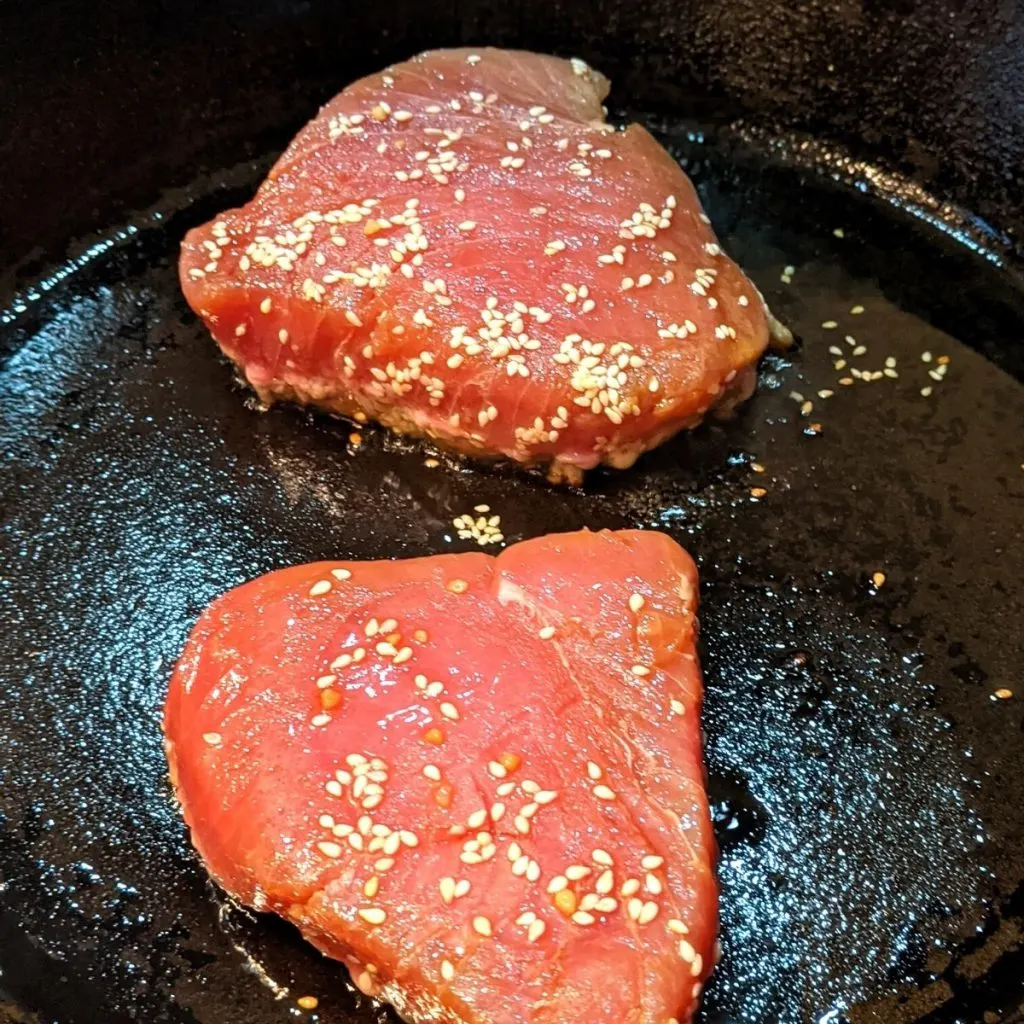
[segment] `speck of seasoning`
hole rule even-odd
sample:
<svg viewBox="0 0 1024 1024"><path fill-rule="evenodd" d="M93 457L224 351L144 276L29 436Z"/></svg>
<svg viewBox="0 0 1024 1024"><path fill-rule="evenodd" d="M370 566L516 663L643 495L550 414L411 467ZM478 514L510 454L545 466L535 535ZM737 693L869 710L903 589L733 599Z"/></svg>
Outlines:
<svg viewBox="0 0 1024 1024"><path fill-rule="evenodd" d="M326 688L320 691L320 703L324 711L330 711L336 708L341 704L343 699L341 694L337 690Z"/></svg>
<svg viewBox="0 0 1024 1024"><path fill-rule="evenodd" d="M750 489L750 493L751 497L755 499L759 499L763 497L767 494L767 490L762 487L755 487Z"/></svg>
<svg viewBox="0 0 1024 1024"><path fill-rule="evenodd" d="M520 767L521 759L516 753L503 753L497 759L499 763L503 766L508 773L514 773Z"/></svg>
<svg viewBox="0 0 1024 1024"><path fill-rule="evenodd" d="M882 571L877 571L872 574L871 580L876 589L880 589L886 582L886 576Z"/></svg>
<svg viewBox="0 0 1024 1024"><path fill-rule="evenodd" d="M463 594L469 589L469 585L465 580L456 578L457 579L450 580L446 585L446 589L455 594Z"/></svg>
<svg viewBox="0 0 1024 1024"><path fill-rule="evenodd" d="M1002 687L994 691L994 697L1000 700L1008 700L1012 698L1013 694L1011 690L1004 687Z"/></svg>
<svg viewBox="0 0 1024 1024"><path fill-rule="evenodd" d="M308 1011L313 1011L318 1007L319 1001L316 996L306 995L298 998L296 1002L299 1008Z"/></svg>
<svg viewBox="0 0 1024 1024"><path fill-rule="evenodd" d="M563 888L554 894L553 899L553 903L556 909L565 917L571 917L577 912L578 901L575 893L570 888Z"/></svg>

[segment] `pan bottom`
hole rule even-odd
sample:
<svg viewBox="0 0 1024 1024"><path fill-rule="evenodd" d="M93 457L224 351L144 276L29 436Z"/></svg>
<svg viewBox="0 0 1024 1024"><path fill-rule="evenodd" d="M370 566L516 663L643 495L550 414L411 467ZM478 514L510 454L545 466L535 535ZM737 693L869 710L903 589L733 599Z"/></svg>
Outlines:
<svg viewBox="0 0 1024 1024"><path fill-rule="evenodd" d="M256 412L177 291L175 257L183 231L248 196L266 165L243 167L178 194L22 294L0 318L0 441L7 465L0 487L0 618L13 642L0 672L0 1016L78 1024L132 1021L260 1024L295 1017L297 997L316 994L326 1024L392 1019L358 995L288 927L223 902L193 856L166 785L158 718L168 673L190 625L208 600L232 585L285 564L328 557L383 558L464 549L451 520L484 501L500 516L507 541L556 530L627 526L665 529L686 546L701 564L707 758L721 854L723 960L707 993L706 1022L944 1021L1009 1018L1020 1003L1024 961L1010 940L1024 925L1024 809L1006 790L1023 772L1021 697L997 697L1019 677L1024 560L1018 533L1024 499L1024 350L1009 345L1024 325L1024 298L1011 273L933 224L793 163L695 131L668 138L693 177L724 243L803 342L796 352L764 359L758 393L735 419L674 440L625 473L595 473L581 490L555 490L510 468L475 468L415 444L290 409Z"/></svg>

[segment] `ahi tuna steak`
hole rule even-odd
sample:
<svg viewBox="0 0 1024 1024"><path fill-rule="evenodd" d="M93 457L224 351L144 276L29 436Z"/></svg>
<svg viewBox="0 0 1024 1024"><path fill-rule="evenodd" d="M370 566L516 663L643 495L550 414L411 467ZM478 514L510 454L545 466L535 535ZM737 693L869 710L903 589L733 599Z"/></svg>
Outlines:
<svg viewBox="0 0 1024 1024"><path fill-rule="evenodd" d="M699 721L702 682L695 652L697 573L687 554L664 534L628 531L556 535L516 544L496 557L473 553L374 563L325 562L282 570L252 581L214 601L195 627L172 679L164 723L171 776L196 847L218 884L243 902L294 922L311 943L346 965L359 989L390 1002L414 1024L666 1024L690 1020L713 961L716 926L714 843L704 788Z"/></svg>
<svg viewBox="0 0 1024 1024"><path fill-rule="evenodd" d="M579 481L582 471L603 462L621 467L715 408L729 408L753 392L755 364L774 332L780 340L789 335L771 319L758 292L720 248L690 182L671 156L639 125L617 131L602 119L608 81L582 63L527 53L487 49L434 51L356 82L331 101L296 137L251 202L187 234L180 262L184 295L263 401L292 400L433 439L449 449L548 466L551 477Z"/></svg>

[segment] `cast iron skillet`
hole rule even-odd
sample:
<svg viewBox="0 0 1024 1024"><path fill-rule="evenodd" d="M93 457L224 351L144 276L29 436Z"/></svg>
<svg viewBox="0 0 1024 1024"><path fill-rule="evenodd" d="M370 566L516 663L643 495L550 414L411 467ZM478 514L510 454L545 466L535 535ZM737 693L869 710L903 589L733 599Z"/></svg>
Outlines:
<svg viewBox="0 0 1024 1024"><path fill-rule="evenodd" d="M358 10L330 3L117 3L44 3L0 16L4 109L0 229L8 278L0 320L0 952L0 1019L68 1024L143 1022L262 1023L306 1016L296 998L316 994L320 1021L353 1024L384 1018L285 925L237 910L210 886L190 849L166 785L158 721L169 668L200 608L224 588L283 564L326 557L396 557L456 549L450 519L483 500L501 514L507 539L584 526L644 526L672 532L701 562L708 771L721 849L723 962L707 995L705 1021L1020 1021L1024 970L1024 807L1020 798L1024 437L1024 296L1018 275L1021 52L1015 6L973 14L907 4L642 6L623 4ZM472 467L386 437L287 409L257 413L177 293L174 264L183 231L249 194L275 151L321 102L354 76L426 46L465 40L579 53L616 77L615 103L641 111L687 165L723 238L804 343L793 355L765 361L759 394L736 421L675 440L628 473L595 475L581 492L559 491L511 469ZM846 364L898 375L838 385Z"/></svg>

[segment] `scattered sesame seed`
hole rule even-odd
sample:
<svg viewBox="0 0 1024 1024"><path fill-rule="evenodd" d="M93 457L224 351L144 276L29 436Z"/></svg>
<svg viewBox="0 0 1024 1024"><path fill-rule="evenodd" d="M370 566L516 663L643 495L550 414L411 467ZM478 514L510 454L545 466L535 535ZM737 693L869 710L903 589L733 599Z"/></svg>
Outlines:
<svg viewBox="0 0 1024 1024"><path fill-rule="evenodd" d="M751 497L755 499L759 499L763 497L767 494L767 490L762 487L755 487L750 489L750 493Z"/></svg>
<svg viewBox="0 0 1024 1024"><path fill-rule="evenodd" d="M208 732L203 734L203 739L206 744L213 746L221 745L222 737L220 733L216 732Z"/></svg>
<svg viewBox="0 0 1024 1024"><path fill-rule="evenodd" d="M631 668L631 673L639 677L644 677L650 675L650 670L648 667L641 665L633 665Z"/></svg>
<svg viewBox="0 0 1024 1024"><path fill-rule="evenodd" d="M309 1011L315 1010L319 1004L317 996L307 995L299 997L296 1001L297 1004L301 1009Z"/></svg>
<svg viewBox="0 0 1024 1024"><path fill-rule="evenodd" d="M850 315L858 315L862 314L865 310L865 306L857 304L850 308Z"/></svg>
<svg viewBox="0 0 1024 1024"><path fill-rule="evenodd" d="M362 908L358 910L358 914L363 920L372 925L380 925L386 920L387 916L386 912L380 908Z"/></svg>
<svg viewBox="0 0 1024 1024"><path fill-rule="evenodd" d="M472 925L475 932L484 937L491 937L493 934L493 928L489 919L486 916L480 915L473 918Z"/></svg>
<svg viewBox="0 0 1024 1024"><path fill-rule="evenodd" d="M643 596L638 593L633 593L629 599L629 607L632 612L637 613L644 607L645 601Z"/></svg>
<svg viewBox="0 0 1024 1024"><path fill-rule="evenodd" d="M886 576L882 571L877 571L872 574L872 582L876 589L880 589L886 582Z"/></svg>
<svg viewBox="0 0 1024 1024"><path fill-rule="evenodd" d="M821 328L828 330L834 329L838 327L838 322L834 320L827 320L821 323Z"/></svg>
<svg viewBox="0 0 1024 1024"><path fill-rule="evenodd" d="M1013 694L1011 690L1002 686L994 691L994 696L1000 700L1008 700L1012 698Z"/></svg>
<svg viewBox="0 0 1024 1024"><path fill-rule="evenodd" d="M444 958L441 963L441 974L444 981L450 982L454 979L455 973L455 969L451 962Z"/></svg>
<svg viewBox="0 0 1024 1024"><path fill-rule="evenodd" d="M538 635L541 639L549 639L554 636L556 631L554 626L548 625L539 630Z"/></svg>
<svg viewBox="0 0 1024 1024"><path fill-rule="evenodd" d="M327 593L332 589L332 583L328 580L319 580L309 589L309 596L314 597L322 596Z"/></svg>

